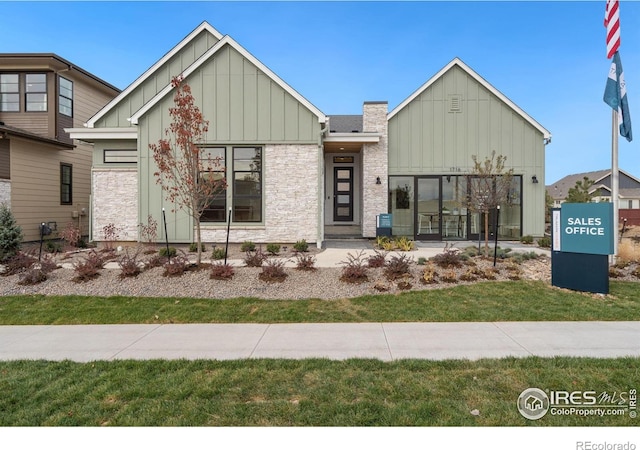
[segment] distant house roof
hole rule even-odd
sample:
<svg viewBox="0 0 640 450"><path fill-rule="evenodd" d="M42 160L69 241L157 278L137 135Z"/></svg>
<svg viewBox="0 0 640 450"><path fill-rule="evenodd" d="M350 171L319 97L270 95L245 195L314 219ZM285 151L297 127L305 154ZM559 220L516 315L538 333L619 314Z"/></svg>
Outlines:
<svg viewBox="0 0 640 450"><path fill-rule="evenodd" d="M551 139L551 133L512 101L462 61L456 57L400 104L387 115L389 120L393 117L427 89L453 67L457 66L473 78L480 84L506 104L535 128L542 133L545 139Z"/></svg>
<svg viewBox="0 0 640 450"><path fill-rule="evenodd" d="M363 115L331 115L329 118L330 133L345 133L356 132L363 133Z"/></svg>
<svg viewBox="0 0 640 450"><path fill-rule="evenodd" d="M611 168L605 170L601 170L568 175L552 184L546 186L546 190L554 200L563 200L568 196L569 189L575 187L577 181L582 181L585 177L594 182L591 191L596 191L602 189L611 190L610 182L607 178L611 175ZM640 180L620 169L619 174L627 177L638 184L638 188L619 188L619 195L626 197L636 195L630 195L637 190L640 192Z"/></svg>

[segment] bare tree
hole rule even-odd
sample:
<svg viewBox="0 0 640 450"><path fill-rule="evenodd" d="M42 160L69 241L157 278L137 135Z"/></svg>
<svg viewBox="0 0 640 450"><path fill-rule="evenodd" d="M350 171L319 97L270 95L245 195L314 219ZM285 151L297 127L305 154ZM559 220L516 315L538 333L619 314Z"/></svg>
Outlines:
<svg viewBox="0 0 640 450"><path fill-rule="evenodd" d="M209 124L197 107L189 85L183 82L182 77L174 77L171 83L175 90L174 106L168 110L173 121L165 132L167 138L149 146L159 170L153 174L165 193L167 200L175 205L176 209L183 209L193 218L196 229L197 253L197 264L201 264L201 216L216 196L227 187L220 158L211 156L202 145Z"/></svg>
<svg viewBox="0 0 640 450"><path fill-rule="evenodd" d="M489 222L489 215L491 211L496 210L499 205L509 204L512 200L512 191L513 169L506 169L505 164L507 157L502 155L496 155L494 150L490 157L486 157L484 161L479 161L476 155L471 156L474 164L469 180L469 187L467 196L464 200L464 206L468 208L471 212L476 212L484 215L485 253L488 254Z"/></svg>

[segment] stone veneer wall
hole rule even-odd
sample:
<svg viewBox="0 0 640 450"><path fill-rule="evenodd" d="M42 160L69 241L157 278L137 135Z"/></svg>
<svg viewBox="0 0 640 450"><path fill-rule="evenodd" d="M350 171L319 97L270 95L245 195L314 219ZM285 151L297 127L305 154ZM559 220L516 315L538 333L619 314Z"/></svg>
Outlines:
<svg viewBox="0 0 640 450"><path fill-rule="evenodd" d="M9 208L11 208L11 181L2 179L0 182L0 204L5 204Z"/></svg>
<svg viewBox="0 0 640 450"><path fill-rule="evenodd" d="M264 213L264 225L243 225L232 224L229 238L230 242L240 243L249 240L258 243L286 243L304 239L310 244L318 241L318 216L320 212L318 201L318 192L321 173L319 166L317 145L267 145L264 149L263 169ZM211 227L205 223L202 227L202 242L224 242L226 238L226 226Z"/></svg>
<svg viewBox="0 0 640 450"><path fill-rule="evenodd" d="M386 213L388 209L388 135L387 116L388 106L387 102L365 102L363 108L363 132L377 132L381 134L380 142L373 144L364 144L362 154L362 184L363 188L362 211L362 237L376 237L376 216L381 213ZM381 185L376 184L376 177L380 177Z"/></svg>
<svg viewBox="0 0 640 450"><path fill-rule="evenodd" d="M119 241L138 241L138 178L137 167L128 169L92 169L92 188L93 198L92 221L93 239L97 241L103 241L103 227L112 223L119 229Z"/></svg>

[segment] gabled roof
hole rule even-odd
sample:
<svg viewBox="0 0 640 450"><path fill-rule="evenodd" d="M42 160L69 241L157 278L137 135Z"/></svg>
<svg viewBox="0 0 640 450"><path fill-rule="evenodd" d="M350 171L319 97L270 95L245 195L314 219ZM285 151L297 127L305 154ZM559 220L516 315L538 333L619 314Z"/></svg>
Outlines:
<svg viewBox="0 0 640 450"><path fill-rule="evenodd" d="M503 94L462 61L456 57L432 77L412 94L388 114L387 119L390 120L405 107L432 85L454 66L457 66L465 72L516 112L535 128L541 132L546 140L551 138L551 133L519 107Z"/></svg>
<svg viewBox="0 0 640 450"><path fill-rule="evenodd" d="M116 97L88 120L86 127L93 128L96 122L101 118L123 99L143 83L157 70L187 45L204 30L206 30L219 40L224 36L205 21L203 22L173 48L139 77L130 85Z"/></svg>
<svg viewBox="0 0 640 450"><path fill-rule="evenodd" d="M229 36L226 35L179 75L181 75L186 78L226 45L230 46L241 54L245 58L257 67L261 71L314 114L318 117L320 123L326 122L326 115L296 91L245 49ZM169 93L174 89L169 83L141 108L133 114L130 120L132 124L137 124L139 118L147 112Z"/></svg>
<svg viewBox="0 0 640 450"><path fill-rule="evenodd" d="M585 177L594 182L590 192L603 188L610 190L610 186L608 186L602 182L606 178L611 174L611 169L604 169L606 170L601 170L568 175L557 181L547 186L546 189L550 196L554 199L563 199L567 197L569 189L573 188L578 181L582 181ZM635 181L640 185L640 180L628 173L619 169L619 173L624 175ZM620 189L621 194L623 189Z"/></svg>
<svg viewBox="0 0 640 450"><path fill-rule="evenodd" d="M270 78L318 117L320 122L325 122L325 115L317 108L296 91L228 35L223 36L206 22L204 22L193 31L161 59L157 62L119 95L103 108L87 122L86 127L93 128L96 122L106 114L130 93L138 87L158 69L204 30L210 31L219 41L202 55L181 73L176 75L181 75L186 78L226 45L231 46ZM129 118L132 124L137 124L138 119L154 106L172 90L172 85L168 84Z"/></svg>

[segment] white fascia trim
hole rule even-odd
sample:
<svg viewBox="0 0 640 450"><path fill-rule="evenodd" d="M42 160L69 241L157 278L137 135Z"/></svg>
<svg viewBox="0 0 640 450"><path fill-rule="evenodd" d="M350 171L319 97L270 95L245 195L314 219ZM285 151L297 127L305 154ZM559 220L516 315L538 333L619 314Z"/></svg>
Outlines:
<svg viewBox="0 0 640 450"><path fill-rule="evenodd" d="M379 143L381 135L377 133L329 133L327 137L324 138L323 142L334 143Z"/></svg>
<svg viewBox="0 0 640 450"><path fill-rule="evenodd" d="M223 35L205 21L201 24L152 66L116 97L98 112L87 122L86 126L90 128L94 127L95 123L114 107L118 103L150 77L151 75L189 43L199 34L205 29L220 41Z"/></svg>
<svg viewBox="0 0 640 450"><path fill-rule="evenodd" d="M387 120L389 120L402 110L406 106L410 103L455 65L457 65L466 72L479 83L505 103L520 115L535 128L541 132L544 138L551 138L551 133L503 94L457 57L449 63L432 77L405 100L388 114Z"/></svg>
<svg viewBox="0 0 640 450"><path fill-rule="evenodd" d="M318 117L319 123L326 123L326 115L286 83L256 58L234 40L230 36L226 35L192 64L180 74L185 79L222 48L228 44L253 64L261 71L276 83ZM137 125L139 119L169 93L173 90L172 84L168 84L140 109L133 114L129 120L133 125Z"/></svg>
<svg viewBox="0 0 640 450"><path fill-rule="evenodd" d="M131 139L136 140L138 137L138 130L135 126L130 128L65 128L64 131L68 133L72 139L77 139L85 141L89 141L100 139Z"/></svg>

